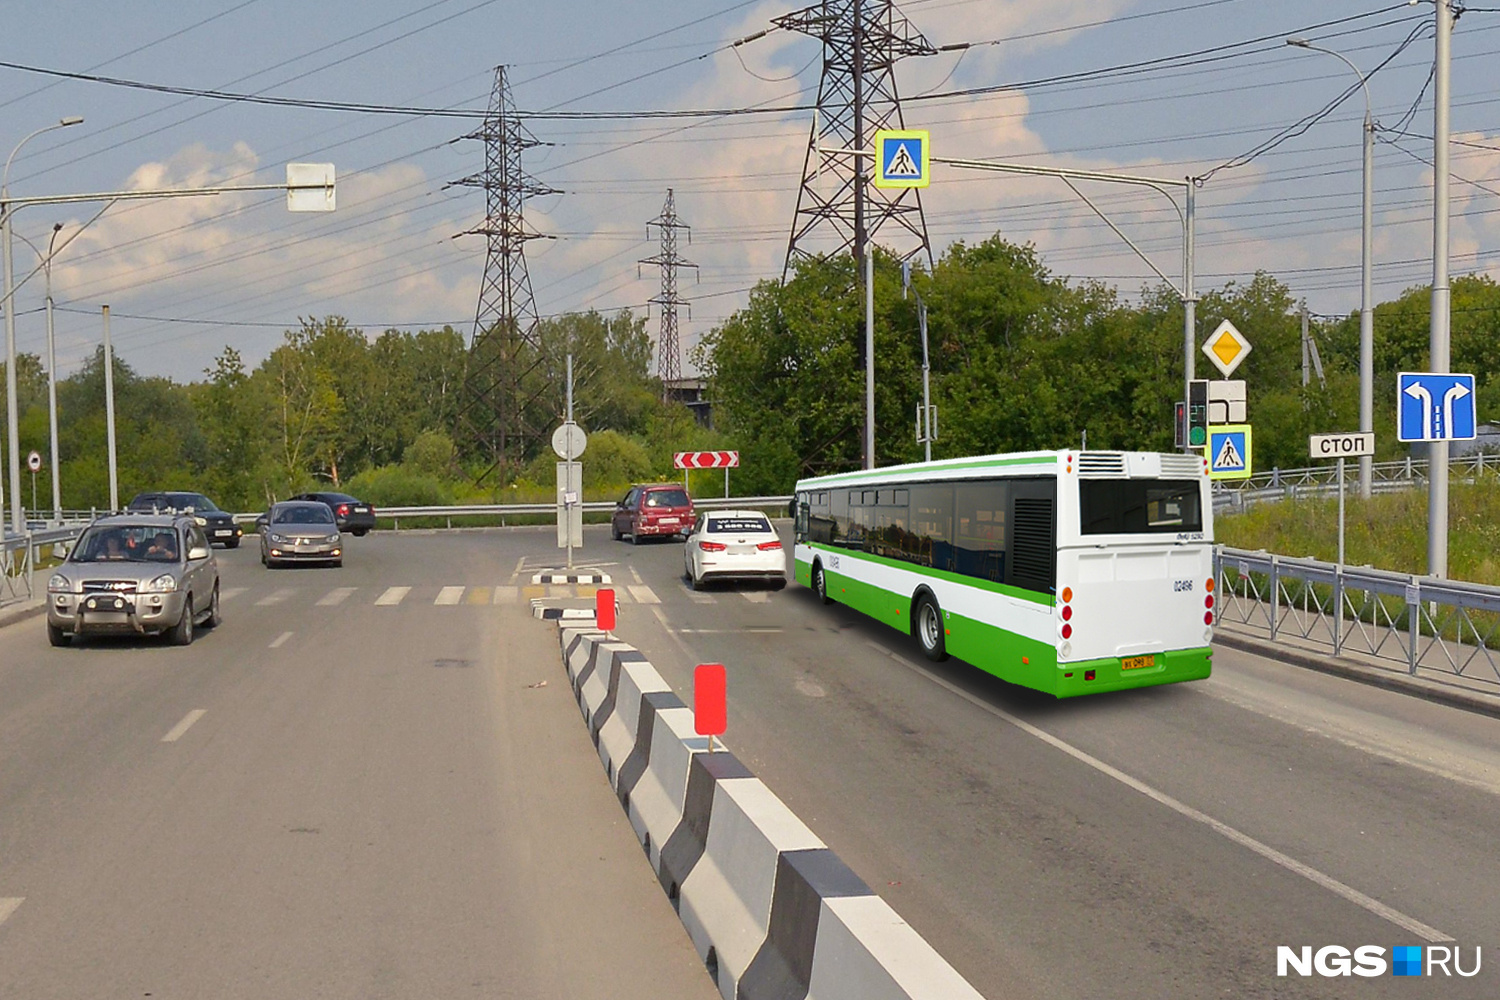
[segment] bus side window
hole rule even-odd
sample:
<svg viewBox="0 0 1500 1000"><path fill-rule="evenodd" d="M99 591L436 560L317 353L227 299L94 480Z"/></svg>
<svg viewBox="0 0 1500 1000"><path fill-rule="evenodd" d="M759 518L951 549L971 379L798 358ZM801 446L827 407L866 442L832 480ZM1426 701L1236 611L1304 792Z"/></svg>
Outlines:
<svg viewBox="0 0 1500 1000"><path fill-rule="evenodd" d="M795 539L799 542L808 542L810 511L810 506L807 493L798 493L796 501Z"/></svg>
<svg viewBox="0 0 1500 1000"><path fill-rule="evenodd" d="M962 574L996 582L1005 582L1008 541L1007 522L1010 492L1010 483L1004 479L961 483L956 486L955 547L956 571Z"/></svg>

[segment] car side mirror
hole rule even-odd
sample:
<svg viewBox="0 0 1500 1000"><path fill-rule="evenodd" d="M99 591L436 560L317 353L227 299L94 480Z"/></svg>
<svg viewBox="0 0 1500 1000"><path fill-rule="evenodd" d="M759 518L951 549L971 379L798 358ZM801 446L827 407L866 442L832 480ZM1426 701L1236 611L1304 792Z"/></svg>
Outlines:
<svg viewBox="0 0 1500 1000"><path fill-rule="evenodd" d="M200 546L190 548L188 555L189 561L197 561L209 559L211 553L209 548Z"/></svg>
<svg viewBox="0 0 1500 1000"><path fill-rule="evenodd" d="M795 519L798 512L798 501L794 498L789 502L788 511L788 516Z"/></svg>

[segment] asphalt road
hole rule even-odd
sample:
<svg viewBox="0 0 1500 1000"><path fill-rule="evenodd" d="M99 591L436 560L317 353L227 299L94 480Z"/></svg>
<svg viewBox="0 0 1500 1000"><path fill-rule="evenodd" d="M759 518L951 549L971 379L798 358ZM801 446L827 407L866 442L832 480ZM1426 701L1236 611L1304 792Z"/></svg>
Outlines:
<svg viewBox="0 0 1500 1000"><path fill-rule="evenodd" d="M356 541L344 570L261 570L250 550L224 554L225 624L187 649L111 641L52 651L37 620L0 630L0 997L710 997L713 991L632 838L569 698L552 631L526 614L530 568L557 563L549 530L379 534ZM695 662L722 661L730 668L730 747L988 998L1493 996L1500 992L1500 910L1494 841L1500 822L1500 721L1222 649L1209 682L1061 702L997 682L956 661L930 665L909 638L845 608L820 606L804 588L725 587L694 594L682 585L680 544L616 544L592 527L580 564L604 564L622 595L619 636L639 646L685 696ZM1276 945L1425 945L1424 933L1484 947L1484 970L1474 980L1276 978Z"/></svg>
<svg viewBox="0 0 1500 1000"><path fill-rule="evenodd" d="M404 533L353 540L344 569L263 570L250 546L220 554L225 622L184 649L147 642L94 641L77 648L50 649L39 618L0 629L0 997L28 1000L118 997L189 998L708 998L716 995L604 780L560 667L555 631L532 618L514 575L525 552L551 556L537 531L496 531L481 535Z"/></svg>
<svg viewBox="0 0 1500 1000"><path fill-rule="evenodd" d="M631 545L605 541L588 555L616 566L627 599L616 634L642 648L679 692L690 692L692 664L723 661L729 668L730 728L725 741L825 840L988 997L998 998L1500 996L1500 880L1495 839L1500 826L1500 721L1221 648L1209 681L1061 702L995 680L958 661L930 664L910 638L840 605L821 606L805 588L725 587L696 595L682 585L680 544ZM1455 939L1471 969L1475 945L1484 949L1482 974L1472 979L1276 977L1276 946L1427 945L1424 934Z"/></svg>

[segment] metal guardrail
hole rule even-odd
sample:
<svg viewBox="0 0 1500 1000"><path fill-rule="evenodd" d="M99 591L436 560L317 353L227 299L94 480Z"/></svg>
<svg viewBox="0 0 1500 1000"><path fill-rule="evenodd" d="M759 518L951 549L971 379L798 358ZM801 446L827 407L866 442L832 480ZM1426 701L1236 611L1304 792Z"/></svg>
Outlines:
<svg viewBox="0 0 1500 1000"><path fill-rule="evenodd" d="M450 528L454 518L504 518L514 516L554 515L557 508L555 502L542 503L432 506L420 507L383 507L376 510L377 520L389 520L398 531L401 519L426 518L443 518ZM718 498L694 498L694 508L705 510L742 508L759 509L778 508L784 512L792 499L792 495ZM584 513L610 513L618 506L614 501L586 502L581 505ZM252 522L260 514L235 514L236 521Z"/></svg>
<svg viewBox="0 0 1500 1000"><path fill-rule="evenodd" d="M88 524L85 520L71 524L32 531L22 535L7 534L0 541L0 605L32 599L35 592L34 576L39 550L44 547L74 541Z"/></svg>
<svg viewBox="0 0 1500 1000"><path fill-rule="evenodd" d="M1500 693L1500 656L1496 648L1500 633L1500 588L1433 578L1216 546L1214 575L1218 582L1217 620L1246 628L1273 641L1293 640L1333 655L1358 654L1399 665L1414 676L1420 667L1491 686Z"/></svg>
<svg viewBox="0 0 1500 1000"><path fill-rule="evenodd" d="M1243 480L1221 481L1214 484L1213 502L1216 511L1240 510L1257 503L1311 496L1331 496L1337 493L1337 468L1335 464L1292 469L1274 468ZM1428 460L1408 457L1402 460L1372 464L1372 492L1390 493L1425 485L1428 481ZM1500 473L1500 456L1479 453L1451 458L1449 474L1473 480L1489 472ZM1358 476L1357 465L1346 462L1345 481L1346 489L1357 489Z"/></svg>

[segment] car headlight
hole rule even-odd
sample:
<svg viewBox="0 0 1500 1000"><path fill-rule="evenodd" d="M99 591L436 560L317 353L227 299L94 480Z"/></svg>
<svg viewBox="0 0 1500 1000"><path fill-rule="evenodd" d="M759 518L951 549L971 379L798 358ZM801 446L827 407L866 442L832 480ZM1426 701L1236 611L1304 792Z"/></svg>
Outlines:
<svg viewBox="0 0 1500 1000"><path fill-rule="evenodd" d="M208 520L204 517L194 515L193 521L200 526L205 526L208 524Z"/></svg>
<svg viewBox="0 0 1500 1000"><path fill-rule="evenodd" d="M341 537L339 533L334 533L331 537L331 543L335 545L339 544L341 540Z"/></svg>
<svg viewBox="0 0 1500 1000"><path fill-rule="evenodd" d="M168 573L159 576L141 585L139 591L145 593L169 593L177 591L177 580L172 574Z"/></svg>
<svg viewBox="0 0 1500 1000"><path fill-rule="evenodd" d="M281 536L275 533L271 533L269 536L269 540L274 543L280 544L285 542L285 539Z"/></svg>
<svg viewBox="0 0 1500 1000"><path fill-rule="evenodd" d="M69 580L64 576L60 574L55 574L50 577L47 586L48 593L71 593L73 589Z"/></svg>

